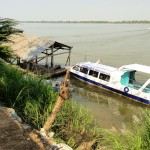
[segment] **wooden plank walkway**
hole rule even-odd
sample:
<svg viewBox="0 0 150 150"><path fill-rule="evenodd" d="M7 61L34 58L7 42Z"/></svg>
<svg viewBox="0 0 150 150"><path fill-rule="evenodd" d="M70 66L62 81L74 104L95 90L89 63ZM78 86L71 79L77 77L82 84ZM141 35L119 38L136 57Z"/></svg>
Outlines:
<svg viewBox="0 0 150 150"><path fill-rule="evenodd" d="M6 109L0 107L0 150L38 150L39 148L30 140L28 136L24 134L23 130L17 121L9 117L9 115Z"/></svg>

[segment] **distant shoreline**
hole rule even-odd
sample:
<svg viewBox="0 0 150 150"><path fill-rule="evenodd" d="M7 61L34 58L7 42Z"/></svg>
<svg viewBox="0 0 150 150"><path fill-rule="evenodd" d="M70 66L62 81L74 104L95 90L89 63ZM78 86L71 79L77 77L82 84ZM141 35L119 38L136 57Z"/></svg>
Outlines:
<svg viewBox="0 0 150 150"><path fill-rule="evenodd" d="M150 21L145 21L147 20L143 21L136 21L132 20L134 21L17 21L20 23L88 23L86 24L90 23L97 24L95 23L100 24L150 24Z"/></svg>

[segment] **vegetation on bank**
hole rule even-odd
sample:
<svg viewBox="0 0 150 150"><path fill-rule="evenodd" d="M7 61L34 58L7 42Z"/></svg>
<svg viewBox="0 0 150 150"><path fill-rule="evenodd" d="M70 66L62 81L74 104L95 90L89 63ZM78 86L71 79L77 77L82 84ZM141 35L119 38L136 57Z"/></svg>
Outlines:
<svg viewBox="0 0 150 150"><path fill-rule="evenodd" d="M13 55L11 47L2 45L2 43L4 43L5 41L5 43L10 41L9 38L9 37L11 34L15 34L20 33L20 30L14 28L15 25L16 27L17 23L15 20L6 18L0 18L0 58L1 58L7 61L9 60L9 58L13 57Z"/></svg>
<svg viewBox="0 0 150 150"><path fill-rule="evenodd" d="M135 20L131 20L133 21L18 21L21 23L92 23L96 24L94 23L101 24L150 24L150 21L148 20L139 20L141 21Z"/></svg>
<svg viewBox="0 0 150 150"><path fill-rule="evenodd" d="M112 132L108 130L104 130L104 139L102 144L107 145L107 149L114 150L149 150L150 148L150 112L148 109L143 112L142 113L140 118L138 118L135 116L134 115L134 120L135 124L131 127L130 128L126 128L125 126L119 131L114 130L113 132Z"/></svg>

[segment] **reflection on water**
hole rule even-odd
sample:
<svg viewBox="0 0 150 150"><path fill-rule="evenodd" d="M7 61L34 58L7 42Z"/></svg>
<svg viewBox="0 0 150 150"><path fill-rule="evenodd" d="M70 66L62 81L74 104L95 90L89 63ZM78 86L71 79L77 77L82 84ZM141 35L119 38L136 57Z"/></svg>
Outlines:
<svg viewBox="0 0 150 150"><path fill-rule="evenodd" d="M146 107L145 105L131 100L127 98L117 95L108 91L105 91L98 88L94 87L82 82L76 82L77 80L73 78L71 78L71 83L74 88L73 97L73 98L90 110L94 117L100 124L102 127L107 128L113 128L111 127L121 128L122 126L122 124L131 125L133 122L133 118L134 114L136 116L140 115L141 109L147 108Z"/></svg>

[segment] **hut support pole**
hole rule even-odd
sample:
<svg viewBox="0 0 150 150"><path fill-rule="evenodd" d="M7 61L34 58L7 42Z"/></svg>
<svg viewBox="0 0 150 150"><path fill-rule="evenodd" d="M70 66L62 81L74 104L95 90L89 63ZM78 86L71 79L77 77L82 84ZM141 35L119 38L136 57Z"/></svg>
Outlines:
<svg viewBox="0 0 150 150"><path fill-rule="evenodd" d="M46 133L48 133L48 130L51 129L53 123L55 119L58 112L63 104L65 100L69 98L69 88L67 84L67 80L69 77L69 73L70 69L67 69L66 75L64 81L64 85L60 87L60 92L54 107L52 111L52 112L47 119L47 120L44 125L43 128Z"/></svg>
<svg viewBox="0 0 150 150"><path fill-rule="evenodd" d="M28 75L30 64L29 66L29 62L27 62L27 73Z"/></svg>
<svg viewBox="0 0 150 150"><path fill-rule="evenodd" d="M69 52L69 67L70 65L70 59L71 49Z"/></svg>
<svg viewBox="0 0 150 150"><path fill-rule="evenodd" d="M69 52L67 60L65 66L67 66L67 62L68 63L70 67L70 58L71 50L69 50Z"/></svg>
<svg viewBox="0 0 150 150"><path fill-rule="evenodd" d="M46 58L45 67L48 68L48 53L47 52L48 50L46 48L46 56L45 60Z"/></svg>
<svg viewBox="0 0 150 150"><path fill-rule="evenodd" d="M54 46L52 44L51 49L51 67L55 66L54 65L54 55L53 57L54 53Z"/></svg>
<svg viewBox="0 0 150 150"><path fill-rule="evenodd" d="M37 64L38 63L37 59L37 55L36 58L35 63Z"/></svg>

